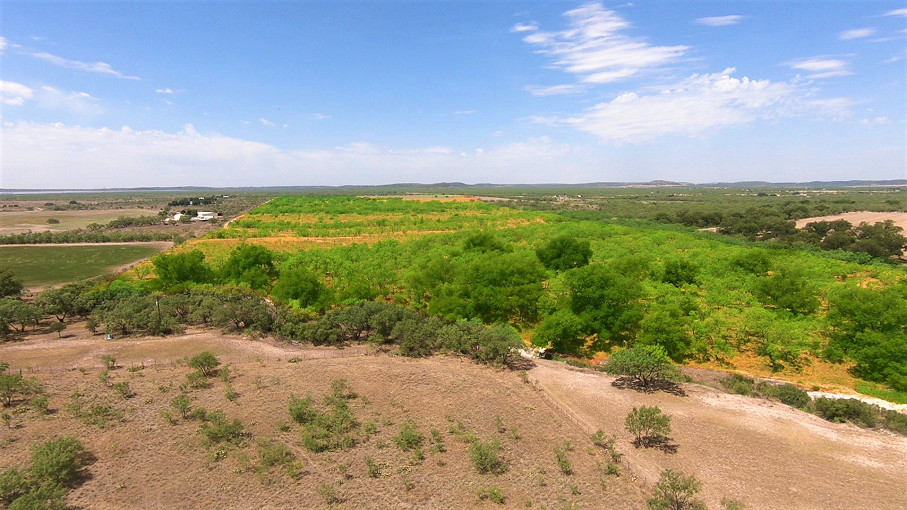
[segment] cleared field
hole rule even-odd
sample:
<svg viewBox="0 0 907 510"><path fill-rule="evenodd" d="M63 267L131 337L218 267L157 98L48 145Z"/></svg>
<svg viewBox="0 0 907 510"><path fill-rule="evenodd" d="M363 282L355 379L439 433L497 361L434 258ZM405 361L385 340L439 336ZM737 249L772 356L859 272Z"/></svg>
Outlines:
<svg viewBox="0 0 907 510"><path fill-rule="evenodd" d="M52 245L30 246L0 245L0 267L11 270L29 288L48 286L94 277L115 272L123 267L144 259L164 250L173 244L168 242L83 245Z"/></svg>
<svg viewBox="0 0 907 510"><path fill-rule="evenodd" d="M831 221L843 219L856 226L863 222L871 224L888 220L892 220L896 226L902 227L907 232L907 213L903 212L881 212L860 211L826 216L806 218L797 220L796 228L803 228L807 223L822 221Z"/></svg>
<svg viewBox="0 0 907 510"><path fill-rule="evenodd" d="M121 217L136 217L157 215L158 210L133 208L129 209L68 210L62 211L43 210L25 211L5 211L0 214L0 235L6 235L26 232L61 231L83 228L92 223L104 224ZM48 224L48 219L57 219L59 223Z"/></svg>

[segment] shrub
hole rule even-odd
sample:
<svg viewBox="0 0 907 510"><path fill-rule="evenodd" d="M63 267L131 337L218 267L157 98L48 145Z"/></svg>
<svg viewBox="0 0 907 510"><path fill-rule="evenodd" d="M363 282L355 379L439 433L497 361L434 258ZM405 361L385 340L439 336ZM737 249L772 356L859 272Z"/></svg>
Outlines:
<svg viewBox="0 0 907 510"><path fill-rule="evenodd" d="M117 392L121 396L126 399L131 398L134 394L131 389L128 382L125 381L114 384L113 387Z"/></svg>
<svg viewBox="0 0 907 510"><path fill-rule="evenodd" d="M573 472L571 463L567 455L567 449L566 444L565 446L557 447L554 450L555 455L560 471L565 475L571 475Z"/></svg>
<svg viewBox="0 0 907 510"><path fill-rule="evenodd" d="M210 377L214 375L218 366L220 365L220 361L218 359L212 352L205 351L191 358L188 362L188 366L199 371L206 377Z"/></svg>
<svg viewBox="0 0 907 510"><path fill-rule="evenodd" d="M862 427L873 427L877 424L878 408L871 405L855 399L839 399L819 398L814 402L815 410L815 414L829 421L841 423L848 421Z"/></svg>
<svg viewBox="0 0 907 510"><path fill-rule="evenodd" d="M399 433L394 440L396 445L403 451L413 451L421 448L424 441L424 436L417 431L415 423L408 421L401 424Z"/></svg>
<svg viewBox="0 0 907 510"><path fill-rule="evenodd" d="M182 419L186 419L190 416L191 410L191 397L186 394L181 394L172 399L170 403L171 407L172 407L179 412Z"/></svg>
<svg viewBox="0 0 907 510"><path fill-rule="evenodd" d="M243 426L239 420L235 419L231 422L228 422L225 415L222 411L215 411L208 414L199 432L203 435L206 446L211 446L223 443L230 443L238 446L242 441L244 437L244 431Z"/></svg>
<svg viewBox="0 0 907 510"><path fill-rule="evenodd" d="M754 391L755 380L738 374L732 374L721 381L722 386L728 391L732 393L747 396L752 395Z"/></svg>
<svg viewBox="0 0 907 510"><path fill-rule="evenodd" d="M806 391L793 385L788 384L770 385L764 383L757 386L758 390L767 397L778 400L783 403L799 409L803 409L807 407L811 401L811 399Z"/></svg>
<svg viewBox="0 0 907 510"><path fill-rule="evenodd" d="M701 484L695 477L686 475L681 472L666 469L661 475L655 486L655 490L651 498L647 500L647 505L650 510L705 510L705 504L694 497L701 489Z"/></svg>
<svg viewBox="0 0 907 510"><path fill-rule="evenodd" d="M107 370L111 370L115 368L116 364L116 360L113 356L109 355L102 355L101 360L103 365Z"/></svg>
<svg viewBox="0 0 907 510"><path fill-rule="evenodd" d="M500 444L496 438L486 442L476 439L470 446L469 451L470 459L478 472L483 474L490 473L499 474L507 470L507 465L500 457Z"/></svg>
<svg viewBox="0 0 907 510"><path fill-rule="evenodd" d="M90 458L79 440L71 437L63 437L58 439L49 441L35 445L32 449L32 465L30 469L31 476L43 484L48 483L64 486L70 486L77 481L81 468L86 465Z"/></svg>
<svg viewBox="0 0 907 510"><path fill-rule="evenodd" d="M644 405L639 408L634 407L632 411L627 415L625 422L626 426L626 430L635 436L633 443L636 447L643 446L649 446L655 444L664 440L671 430L670 425L670 416L663 414L658 406L646 406Z"/></svg>
<svg viewBox="0 0 907 510"><path fill-rule="evenodd" d="M494 503L499 505L503 505L505 501L504 496L502 490L496 487L491 488L478 491L478 496L480 500L488 500Z"/></svg>
<svg viewBox="0 0 907 510"><path fill-rule="evenodd" d="M303 399L297 398L291 394L290 401L289 414L293 420L300 424L306 424L316 419L319 413L316 409L312 407L312 397L308 396Z"/></svg>

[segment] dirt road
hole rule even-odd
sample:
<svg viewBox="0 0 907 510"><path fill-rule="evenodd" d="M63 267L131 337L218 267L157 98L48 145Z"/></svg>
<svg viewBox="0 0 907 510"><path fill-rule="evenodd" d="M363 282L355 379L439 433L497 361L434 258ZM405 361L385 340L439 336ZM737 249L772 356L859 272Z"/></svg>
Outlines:
<svg viewBox="0 0 907 510"><path fill-rule="evenodd" d="M619 438L619 447L632 471L651 486L664 468L679 469L703 481L703 497L710 508L718 508L723 496L743 500L749 509L907 509L907 492L903 488L907 475L907 438L883 431L864 430L850 424L835 424L776 402L722 393L703 386L685 385L688 396L680 397L663 393L649 394L617 389L610 384L613 378L603 374L577 370L551 361L539 361L529 375L553 402L590 433L600 429ZM651 449L635 449L628 443L632 439L624 429L624 419L632 407L655 404L672 417L672 441L679 446L676 454Z"/></svg>

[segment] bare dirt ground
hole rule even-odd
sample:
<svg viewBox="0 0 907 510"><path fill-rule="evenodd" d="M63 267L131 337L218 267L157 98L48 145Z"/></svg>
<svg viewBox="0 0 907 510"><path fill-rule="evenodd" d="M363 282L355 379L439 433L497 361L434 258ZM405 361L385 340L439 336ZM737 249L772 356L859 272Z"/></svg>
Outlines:
<svg viewBox="0 0 907 510"><path fill-rule="evenodd" d="M98 458L87 470L89 478L70 494L69 503L79 508L304 508L328 506L323 487L331 487L340 498L339 508L499 508L477 497L478 490L500 487L507 508L642 508L661 470L671 467L695 475L703 482L703 499L714 509L724 496L743 500L750 509L906 508L907 438L825 421L777 403L720 393L708 387L685 385L687 397L615 389L609 376L539 359L528 372L528 384L514 371L498 370L453 358L407 359L361 347L330 349L303 347L197 329L174 337L105 340L71 324L64 339L47 333L0 345L0 359L45 385L53 413L42 418L30 411L15 415L13 429L0 431L0 469L26 464L31 443L67 434L79 437ZM317 406L338 378L344 378L360 396L349 404L360 422L374 422L378 431L350 450L315 454L299 446L300 432L287 413L290 395L313 395ZM238 397L233 403L225 397L225 383L217 378L209 389L189 390L194 407L223 410L229 419L240 419L251 437L218 461L202 445L198 421L182 421L169 405L190 370L178 360L206 349L231 366L231 384ZM642 404L657 405L671 416L676 454L633 447L623 425L628 410ZM459 421L481 439L498 439L509 468L501 475L478 474L469 460L468 445L449 431ZM259 475L248 467L257 461L259 441L267 439L285 442L303 464L303 475L296 481L276 468ZM401 423L411 419L427 438L432 427L442 432L444 452L433 452L426 438L424 462L417 463L393 444ZM82 423L65 410L77 390L83 402L108 405L124 412L124 420L103 428ZM588 435L598 429L617 437L617 448L623 455L621 477L602 474L607 455L592 445ZM103 354L115 356L118 368L110 372L111 382L127 381L136 395L126 400L98 379ZM553 450L570 440L572 474L561 473ZM366 456L381 466L377 478L367 475ZM160 414L166 410L177 415L173 426Z"/></svg>
<svg viewBox="0 0 907 510"><path fill-rule="evenodd" d="M553 362L540 361L529 374L555 403L563 408L587 431L600 429L625 439L623 419L632 408L641 404L656 405L672 417L672 438L678 449L675 455L652 449L623 448L625 459L635 474L648 484L654 484L663 468L672 468L696 475L703 483L703 498L710 507L717 507L722 497L734 497L744 500L750 509L848 509L907 509L907 498L903 486L907 471L907 438L886 432L865 430L849 424L835 424L779 403L723 393L699 385L685 385L686 397L658 393L650 395L613 388L611 377L588 371L571 370Z"/></svg>
<svg viewBox="0 0 907 510"><path fill-rule="evenodd" d="M858 211L834 215L801 219L796 221L796 227L801 230L807 223L821 221L832 221L840 219L846 220L855 226L865 222L871 224L888 220L892 220L896 226L902 227L907 232L907 212L880 212Z"/></svg>

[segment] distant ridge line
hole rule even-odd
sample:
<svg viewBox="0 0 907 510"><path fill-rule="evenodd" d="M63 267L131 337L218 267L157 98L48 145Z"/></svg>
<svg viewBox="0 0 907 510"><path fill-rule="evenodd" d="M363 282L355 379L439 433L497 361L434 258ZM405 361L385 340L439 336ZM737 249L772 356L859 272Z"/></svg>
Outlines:
<svg viewBox="0 0 907 510"><path fill-rule="evenodd" d="M657 180L645 182L619 182L561 183L509 184L479 183L469 184L459 182L419 183L402 183L371 185L340 185L336 186L316 185L284 186L182 186L90 188L55 188L51 189L37 188L0 188L0 193L27 193L31 194L50 193L129 192L168 192L251 190L323 190L400 188L405 189L486 188L558 188L569 189L651 187L680 187L703 188L726 187L742 188L753 187L765 188L786 187L860 187L883 186L907 186L907 178L893 180L856 180L834 181L784 182L752 181L696 183Z"/></svg>

